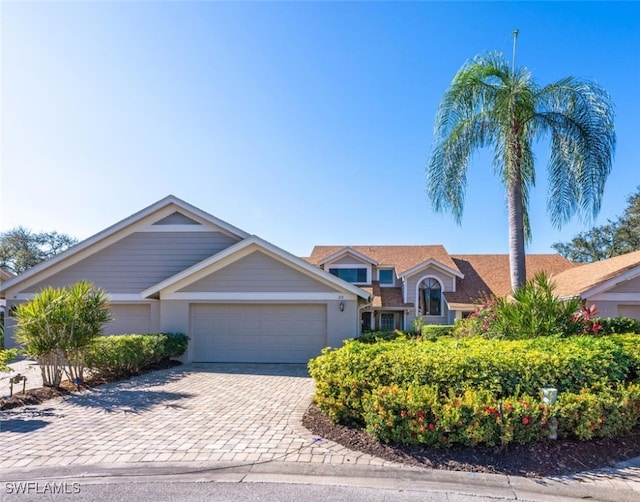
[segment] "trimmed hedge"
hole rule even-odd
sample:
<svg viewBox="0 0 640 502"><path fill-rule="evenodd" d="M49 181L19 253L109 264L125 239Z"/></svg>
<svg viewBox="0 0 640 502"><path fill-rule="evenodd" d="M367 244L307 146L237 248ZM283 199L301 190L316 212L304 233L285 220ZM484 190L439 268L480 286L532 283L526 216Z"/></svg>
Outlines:
<svg viewBox="0 0 640 502"><path fill-rule="evenodd" d="M188 337L180 333L162 333L158 334L138 334L105 336L97 338L88 349L85 357L86 365L94 376L105 378L121 378L138 373L145 368L183 354L187 348Z"/></svg>
<svg viewBox="0 0 640 502"><path fill-rule="evenodd" d="M309 371L316 383L316 403L328 416L339 422L365 426L377 437L384 441L421 442L441 446L452 443L473 444L504 444L512 441L525 442L543 437L547 432L544 426L551 413L539 407L541 415L514 413L511 420L505 412L507 404L514 411L525 401L531 409L541 405L538 395L542 387L556 387L561 397L555 410L563 409L573 402L582 402L590 396L599 403L592 408L627 417L619 430L628 430L639 418L630 411L640 400L640 389L630 384L637 383L640 372L640 351L637 335L614 335L606 337L545 337L527 340L506 341L477 338L454 339L444 338L434 341L400 339L372 344L348 342L338 350L328 350L309 363ZM570 422L561 414L565 428L562 433L584 439L588 436L585 431L595 424L591 418ZM489 426L479 409L499 407L503 405L502 426ZM404 423L414 412L433 413L433 421L413 429ZM618 395L614 392L627 393L628 409L616 413L610 401ZM605 434L612 434L612 429L604 428ZM405 420L398 422L398 415ZM436 437L448 439L436 441Z"/></svg>
<svg viewBox="0 0 640 502"><path fill-rule="evenodd" d="M364 417L367 431L381 441L409 444L421 444L433 447L446 447L456 444L471 446L480 444L491 446L539 441L548 437L552 421L557 420L559 437L573 437L583 440L600 437L612 437L628 434L640 417L640 385L631 384L613 389L585 389L578 393L567 392L560 395L557 404L553 406L544 404L538 399L528 395L511 396L499 401L489 392L468 390L460 396L452 395L442 397L434 386L410 386L406 390L395 385L374 389L365 399L365 410Z"/></svg>
<svg viewBox="0 0 640 502"><path fill-rule="evenodd" d="M595 320L602 328L602 335L619 334L640 333L640 321L632 318L620 317L614 318L599 318Z"/></svg>
<svg viewBox="0 0 640 502"><path fill-rule="evenodd" d="M423 325L421 329L421 334L423 338L429 338L440 337L453 336L455 327L454 325Z"/></svg>

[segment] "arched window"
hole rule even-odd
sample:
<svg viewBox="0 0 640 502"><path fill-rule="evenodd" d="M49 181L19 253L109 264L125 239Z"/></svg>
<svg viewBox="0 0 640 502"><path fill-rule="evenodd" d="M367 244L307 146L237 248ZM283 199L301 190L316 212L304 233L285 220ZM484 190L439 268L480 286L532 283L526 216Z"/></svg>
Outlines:
<svg viewBox="0 0 640 502"><path fill-rule="evenodd" d="M420 284L419 291L419 315L441 316L442 293L442 289L440 284L435 278L427 278Z"/></svg>

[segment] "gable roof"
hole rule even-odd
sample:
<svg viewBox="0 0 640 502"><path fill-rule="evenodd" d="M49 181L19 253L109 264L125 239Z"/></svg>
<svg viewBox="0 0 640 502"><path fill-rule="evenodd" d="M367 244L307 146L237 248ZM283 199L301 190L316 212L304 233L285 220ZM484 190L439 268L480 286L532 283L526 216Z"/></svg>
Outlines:
<svg viewBox="0 0 640 502"><path fill-rule="evenodd" d="M150 297L157 294L166 289L172 290L181 288L199 279L202 273L209 274L238 260L255 250L259 250L286 263L309 276L343 291L347 291L366 300L370 299L370 293L324 271L258 237L253 235L168 278L145 290L141 293L141 297Z"/></svg>
<svg viewBox="0 0 640 502"><path fill-rule="evenodd" d="M594 294L597 290L613 286L612 282L617 282L640 274L640 250L592 263L580 265L559 274L554 278L556 285L556 293L560 296L586 296Z"/></svg>
<svg viewBox="0 0 640 502"><path fill-rule="evenodd" d="M454 272L461 274L455 263L442 245L409 245L405 246L399 245L365 245L363 246L315 246L308 260L312 263L319 265L326 262L326 258L335 255L339 255L341 250L351 249L378 262L379 266L394 266L399 276L416 267L427 262L440 264Z"/></svg>
<svg viewBox="0 0 640 502"><path fill-rule="evenodd" d="M16 275L11 272L5 269L1 268L0 269L0 283L12 279Z"/></svg>
<svg viewBox="0 0 640 502"><path fill-rule="evenodd" d="M172 195L170 195L128 217L57 255L35 266L21 274L0 284L0 297L4 297L4 292L10 288L30 280L41 273L46 279L48 271L53 270L55 266L66 260L72 260L77 257L83 257L94 253L130 233L133 226L157 214L163 219L174 214L177 210L184 213L189 217L214 226L224 233L238 239L245 239L249 234L230 224Z"/></svg>
<svg viewBox="0 0 640 502"><path fill-rule="evenodd" d="M357 251L351 247L348 246L343 248L336 252L325 257L317 263L321 265L336 259L343 255L350 254L364 262L372 264L377 266L378 262L372 258Z"/></svg>
<svg viewBox="0 0 640 502"><path fill-rule="evenodd" d="M446 292L445 296L450 307L468 307L484 297L493 295L501 297L508 296L511 292L511 285L509 263L509 256L505 254L490 254L484 255L477 254L473 255L452 255L453 260L464 275L464 280L457 280L456 292ZM526 263L527 279L532 279L537 273L544 271L553 276L575 267L575 264L558 254L527 254Z"/></svg>

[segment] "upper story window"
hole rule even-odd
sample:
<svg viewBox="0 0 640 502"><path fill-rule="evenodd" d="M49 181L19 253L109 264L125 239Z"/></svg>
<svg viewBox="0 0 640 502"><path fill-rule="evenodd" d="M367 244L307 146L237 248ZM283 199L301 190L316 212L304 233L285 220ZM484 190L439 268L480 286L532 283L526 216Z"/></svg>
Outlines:
<svg viewBox="0 0 640 502"><path fill-rule="evenodd" d="M348 282L352 283L367 284L367 268L329 268L329 273L342 279Z"/></svg>
<svg viewBox="0 0 640 502"><path fill-rule="evenodd" d="M420 285L419 290L419 315L425 315L438 316L442 315L442 288L440 283L434 278L426 278Z"/></svg>
<svg viewBox="0 0 640 502"><path fill-rule="evenodd" d="M392 269L381 269L378 271L379 277L379 282L381 286L394 286L394 275Z"/></svg>

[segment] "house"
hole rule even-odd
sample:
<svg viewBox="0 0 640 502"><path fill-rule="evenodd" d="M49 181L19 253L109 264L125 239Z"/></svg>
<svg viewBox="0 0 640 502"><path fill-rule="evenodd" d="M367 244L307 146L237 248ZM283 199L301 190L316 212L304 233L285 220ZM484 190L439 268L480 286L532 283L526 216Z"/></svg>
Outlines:
<svg viewBox="0 0 640 502"><path fill-rule="evenodd" d="M556 285L556 293L561 296L579 296L585 300L588 306L594 304L600 317L625 317L640 319L640 250L600 261L571 268L554 277Z"/></svg>
<svg viewBox="0 0 640 502"><path fill-rule="evenodd" d="M361 330L378 330L410 329L414 320L419 317L427 324L450 324L474 311L479 300L492 295L505 296L511 292L508 255L451 255L440 245L398 246L316 246L306 260L322 269L355 285L371 294L373 300L360 308ZM538 271L545 271L552 275L574 268L574 264L557 254L533 254L526 257L527 276L531 279Z"/></svg>
<svg viewBox="0 0 640 502"><path fill-rule="evenodd" d="M306 362L327 346L337 347L366 330L410 329L416 317L428 324L450 324L472 312L480 299L491 295L506 296L511 292L508 255L450 255L442 245L402 246L316 246L308 258L297 257L254 235L249 234L173 196L168 196L54 257L0 284L0 300L6 300L8 310L30 299L46 286L63 287L85 279L105 290L110 299L113 321L106 326L106 333L184 332L191 338L184 360L188 362ZM543 270L552 276L560 296L580 296L598 307L602 316L626 316L640 318L640 251L596 263L579 266L556 254L527 255L526 260L528 278ZM15 319L8 315L5 328L5 345L12 347Z"/></svg>
<svg viewBox="0 0 640 502"><path fill-rule="evenodd" d="M45 286L63 287L85 279L106 291L110 299L113 322L106 326L106 333L184 332L191 338L185 360L204 362L276 362L299 363L319 354L324 346L340 346L343 340L357 335L359 328L358 312L362 304L369 303L369 293L353 284L320 269L256 236L251 235L173 196L168 196L58 255L1 284L0 297L6 299L8 309L31 298ZM6 328L6 346L15 344L12 335L16 320L9 316Z"/></svg>

